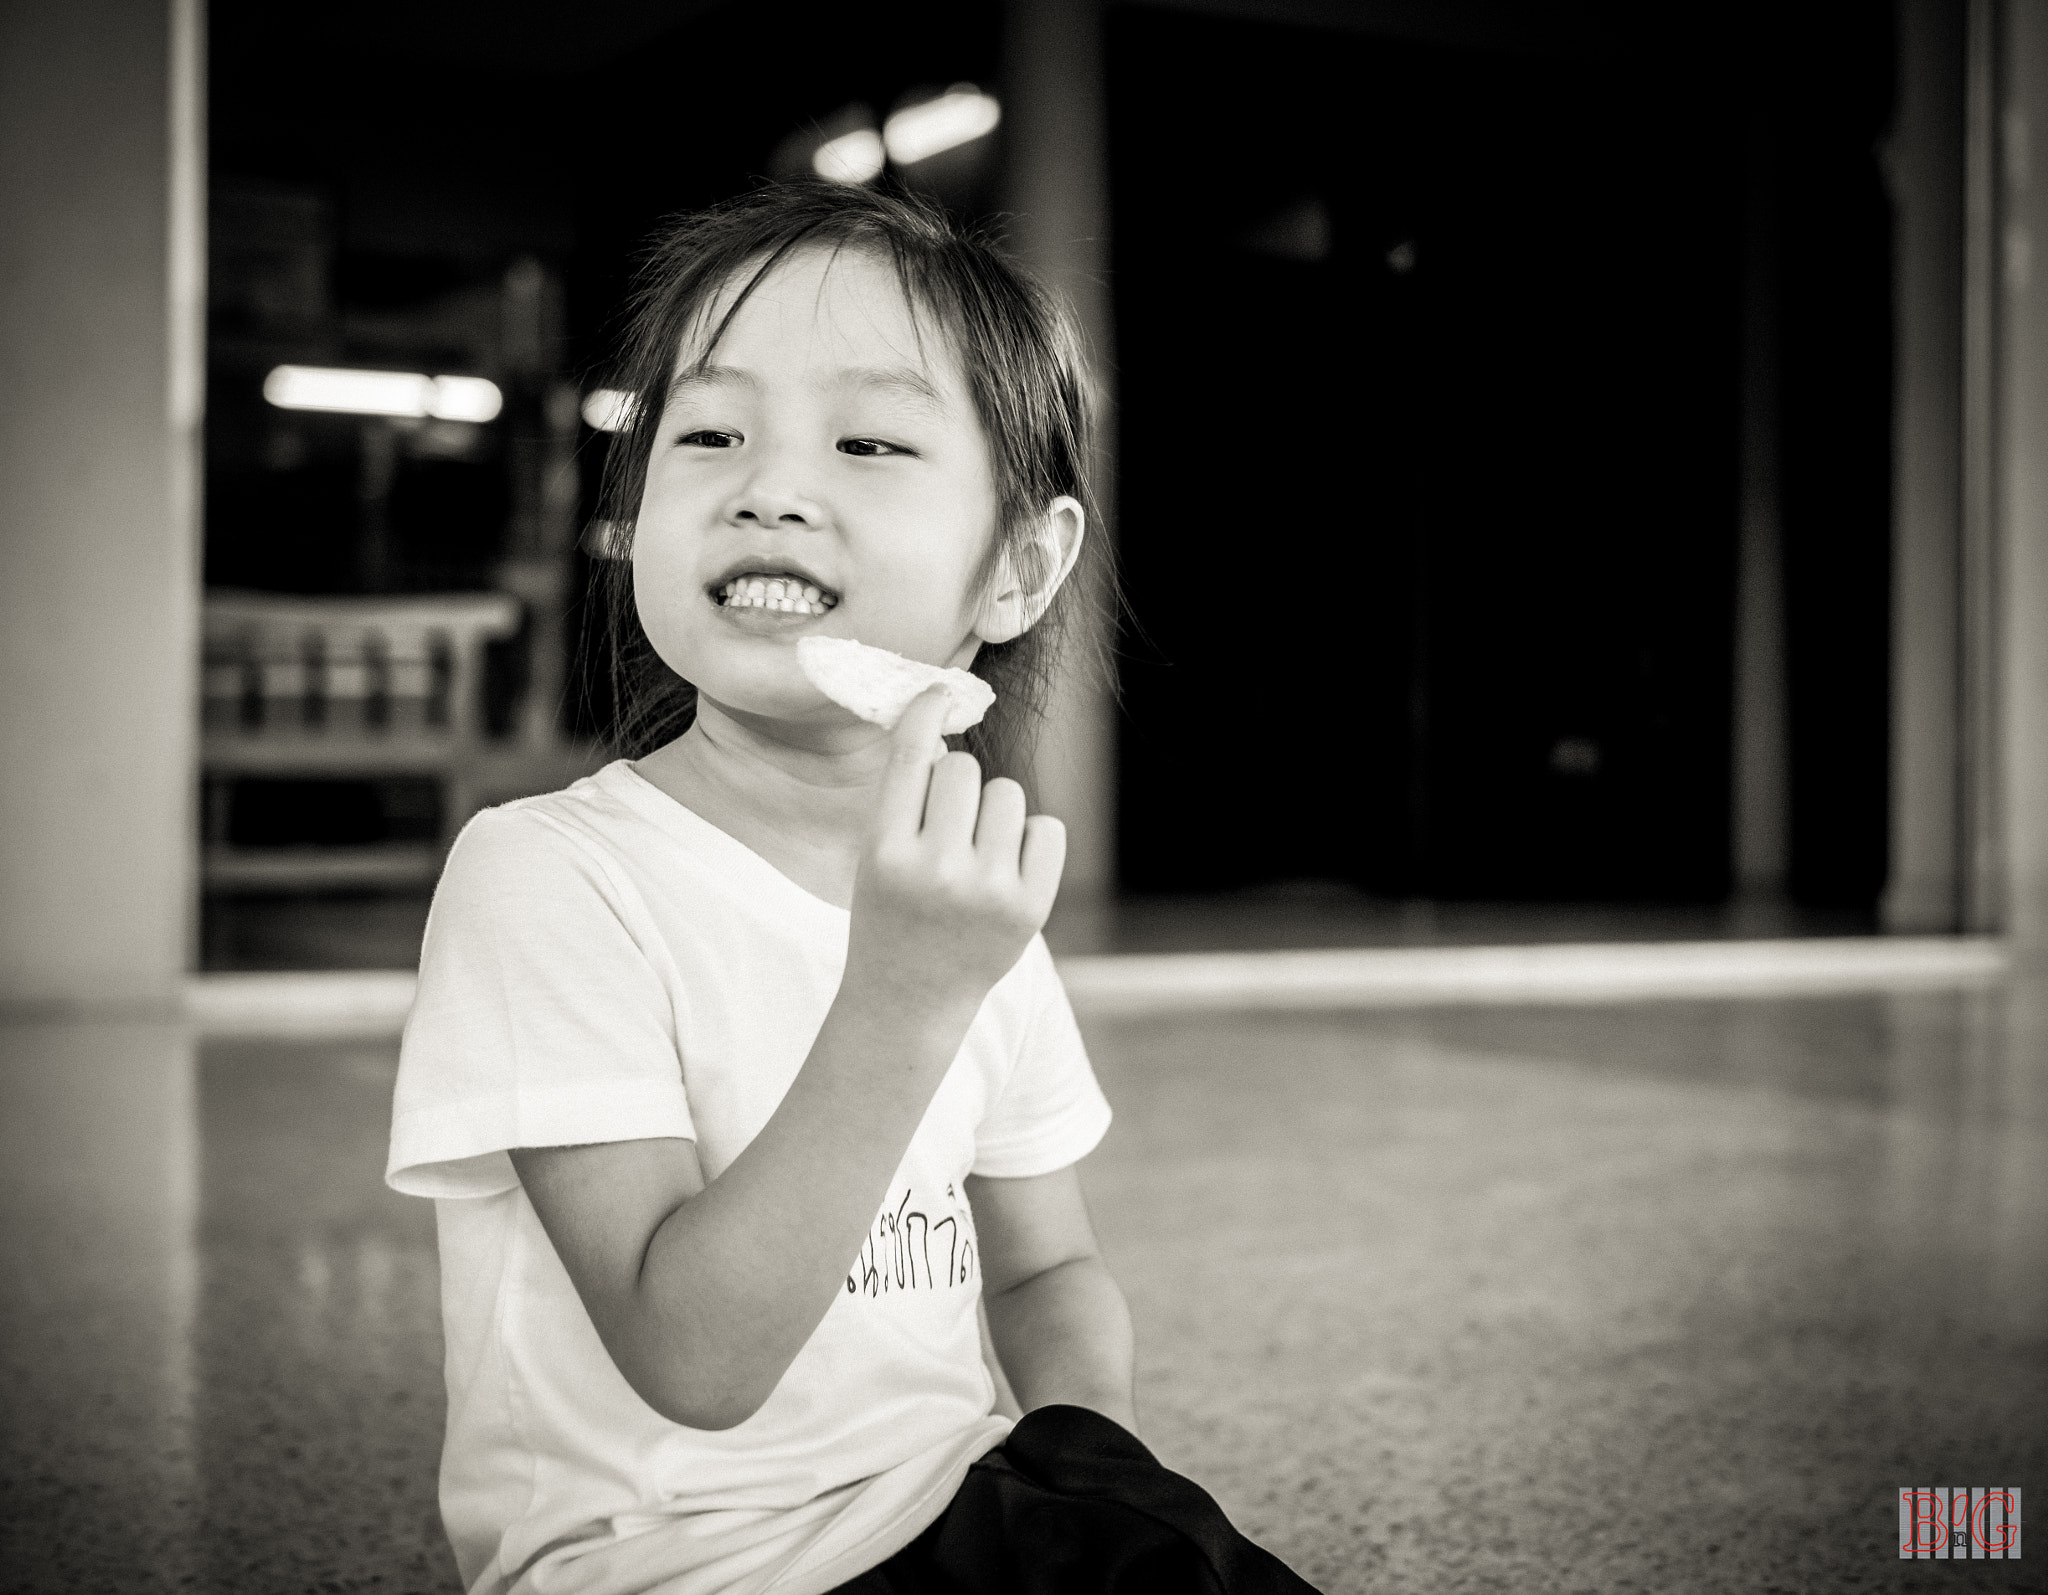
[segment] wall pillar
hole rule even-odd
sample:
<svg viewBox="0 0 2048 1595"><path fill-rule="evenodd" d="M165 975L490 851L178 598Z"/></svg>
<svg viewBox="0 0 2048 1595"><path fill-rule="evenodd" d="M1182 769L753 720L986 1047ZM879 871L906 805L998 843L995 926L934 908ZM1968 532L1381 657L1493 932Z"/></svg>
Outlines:
<svg viewBox="0 0 2048 1595"><path fill-rule="evenodd" d="M1962 913L1960 590L1962 536L1964 214L1964 14L1944 0L1900 0L1897 10L1898 107L1885 161L1895 218L1895 368L1889 870L1881 915L1887 930L1938 933L1958 929Z"/></svg>
<svg viewBox="0 0 2048 1595"><path fill-rule="evenodd" d="M0 372L8 391L0 426L0 858L0 1003L12 1008L165 1007L175 1004L193 940L197 844L193 813L203 305L203 11L199 0L11 0L0 12Z"/></svg>
<svg viewBox="0 0 2048 1595"><path fill-rule="evenodd" d="M2006 0L1997 8L1999 24L1996 143L1999 201L1995 459L1998 580L1996 711L1997 715L2004 927L2018 955L2031 961L2048 960L2048 0Z"/></svg>
<svg viewBox="0 0 2048 1595"><path fill-rule="evenodd" d="M1107 161L1100 11L1096 0L1011 0L1005 19L1002 90L1007 170L1002 208L1009 216L1009 243L1018 258L1070 304L1078 318L1101 389L1104 435L1098 467L1103 509L1113 508L1114 429ZM1108 895L1115 883L1115 718L1110 683L1093 679L1081 662L1108 643L1104 596L1096 592L1080 608L1095 629L1076 643L1055 687L1031 772L1034 807L1062 818L1069 834L1062 904L1084 905ZM1097 524L1088 535L1106 538L1111 528Z"/></svg>

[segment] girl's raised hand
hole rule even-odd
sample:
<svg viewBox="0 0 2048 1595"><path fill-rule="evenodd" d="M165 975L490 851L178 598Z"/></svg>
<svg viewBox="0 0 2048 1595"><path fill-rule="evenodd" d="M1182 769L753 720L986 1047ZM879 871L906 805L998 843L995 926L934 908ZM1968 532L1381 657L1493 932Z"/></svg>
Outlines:
<svg viewBox="0 0 2048 1595"><path fill-rule="evenodd" d="M1008 972L1050 914L1064 864L1065 836L1063 822L1046 814L1027 817L1023 788L1007 776L981 783L979 762L970 754L945 751L939 732L947 702L943 688L932 687L915 699L895 729L873 821L855 878L845 979L874 983L870 994L942 1016L971 1018L990 988Z"/></svg>

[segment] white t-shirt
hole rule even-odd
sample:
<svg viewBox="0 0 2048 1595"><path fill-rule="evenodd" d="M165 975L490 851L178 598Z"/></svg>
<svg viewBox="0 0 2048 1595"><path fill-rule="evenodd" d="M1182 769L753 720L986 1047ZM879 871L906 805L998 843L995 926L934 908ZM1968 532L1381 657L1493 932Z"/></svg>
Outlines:
<svg viewBox="0 0 2048 1595"><path fill-rule="evenodd" d="M461 833L434 898L397 1083L387 1180L397 1191L437 1198L449 1410L440 1486L443 1515L469 1595L815 1594L888 1557L941 1514L972 1462L1005 1437L977 1328L980 1275L964 1176L1032 1176L1069 1166L1095 1146L1110 1119L1048 949L1038 937L986 999L910 1146L842 1291L764 1406L730 1431L698 1431L666 1421L636 1395L611 1361L519 1183L505 1149L661 1137L693 1138L707 1180L716 1180L771 1115L814 1043L843 971L849 918L619 762L559 792L482 812Z"/></svg>

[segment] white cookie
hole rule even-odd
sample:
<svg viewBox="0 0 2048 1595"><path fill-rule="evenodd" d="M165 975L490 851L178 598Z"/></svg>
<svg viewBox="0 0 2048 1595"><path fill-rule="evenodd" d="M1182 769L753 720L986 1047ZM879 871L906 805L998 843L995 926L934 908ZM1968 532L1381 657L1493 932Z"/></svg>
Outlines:
<svg viewBox="0 0 2048 1595"><path fill-rule="evenodd" d="M797 639L797 659L806 676L829 698L866 720L893 730L914 698L934 683L945 686L949 702L941 733L955 735L980 722L996 698L992 688L968 671L931 666L849 638L809 635Z"/></svg>

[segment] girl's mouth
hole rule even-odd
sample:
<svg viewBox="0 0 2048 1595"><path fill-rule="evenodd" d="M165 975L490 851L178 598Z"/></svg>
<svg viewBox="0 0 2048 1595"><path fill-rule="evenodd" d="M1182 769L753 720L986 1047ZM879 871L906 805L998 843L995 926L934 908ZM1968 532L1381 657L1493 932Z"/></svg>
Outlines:
<svg viewBox="0 0 2048 1595"><path fill-rule="evenodd" d="M838 595L799 578L763 573L748 573L732 579L712 593L713 602L737 616L742 613L759 612L765 617L769 615L800 617L822 615L837 605Z"/></svg>

